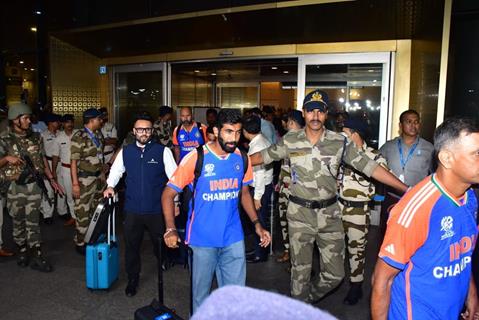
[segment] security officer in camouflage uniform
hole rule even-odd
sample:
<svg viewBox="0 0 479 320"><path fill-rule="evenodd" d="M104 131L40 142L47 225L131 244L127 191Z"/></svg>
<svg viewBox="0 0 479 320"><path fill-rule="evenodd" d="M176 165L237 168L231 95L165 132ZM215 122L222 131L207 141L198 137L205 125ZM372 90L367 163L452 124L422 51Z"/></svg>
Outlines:
<svg viewBox="0 0 479 320"><path fill-rule="evenodd" d="M344 276L344 231L341 218L341 212L337 202L337 180L339 168L342 161L365 174L402 191L406 191L407 187L394 176L361 153L351 143L346 144L344 136L326 129L324 125L327 118L327 105L324 92L316 90L306 96L303 103L303 114L306 124L305 129L288 133L275 145L251 156L252 165L270 162L289 158L291 167L291 179L289 203L287 215L289 227L291 264L291 296L308 302L315 303L339 284ZM311 274L314 243L319 247L320 263L320 272L318 278L311 281Z"/></svg>
<svg viewBox="0 0 479 320"><path fill-rule="evenodd" d="M173 147L172 140L172 125L171 121L172 117L172 108L168 106L163 106L159 108L159 115L158 119L154 122L153 127L156 137L158 143L164 146L169 148Z"/></svg>
<svg viewBox="0 0 479 320"><path fill-rule="evenodd" d="M349 305L355 305L362 296L362 284L364 277L365 254L367 241L367 236L370 220L370 205L375 193L375 186L371 180L362 173L347 165L341 167L339 190L339 203L342 213L342 219L345 232L347 239L347 248L349 257L350 279L351 286L343 302ZM387 163L384 157L376 150L368 146L365 141L368 130L366 123L360 119L350 118L343 122L343 132L360 152L380 165L387 169Z"/></svg>
<svg viewBox="0 0 479 320"><path fill-rule="evenodd" d="M278 202L279 210L279 217L283 241L284 251L281 256L277 258L277 262L290 262L289 247L289 239L287 217L286 217L290 194L289 187L291 183L291 172L289 159L285 158L282 162L279 180L280 185ZM300 130L304 127L305 123L301 111L297 110L290 111L287 116L286 128L288 132Z"/></svg>
<svg viewBox="0 0 479 320"><path fill-rule="evenodd" d="M71 162L72 192L75 199L76 229L74 240L77 252L83 255L85 254L85 248L84 237L90 222L91 217L99 201L102 197L102 185L101 178L104 162L104 156L103 152L104 144L101 133L99 131L101 127L101 117L102 113L98 110L93 108L85 111L83 115L84 128L76 132L71 139Z"/></svg>
<svg viewBox="0 0 479 320"><path fill-rule="evenodd" d="M42 198L42 192L30 171L26 167L24 158L28 156L31 160L36 171L42 176L46 176L53 189L58 192L63 193L51 174L44 153L43 144L39 134L32 132L30 118L32 112L29 106L22 103L16 103L9 106L8 117L11 128L0 137L0 167L4 172L4 176L11 182L7 190L7 204L9 212L13 220L13 238L19 249L17 264L21 267L27 267L30 263L31 268L44 272L49 272L53 270L51 264L44 258L41 248L41 239L39 222L40 214L39 210Z"/></svg>

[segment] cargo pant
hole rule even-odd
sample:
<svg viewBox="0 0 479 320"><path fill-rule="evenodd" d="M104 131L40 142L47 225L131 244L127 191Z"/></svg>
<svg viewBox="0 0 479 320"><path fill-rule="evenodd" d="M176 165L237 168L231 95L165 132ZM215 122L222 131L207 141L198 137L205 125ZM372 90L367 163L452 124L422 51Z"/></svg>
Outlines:
<svg viewBox="0 0 479 320"><path fill-rule="evenodd" d="M289 194L290 196L289 188L282 184L279 193L278 207L279 209L279 218L283 243L285 251L289 251L289 240L288 229L287 212L289 200Z"/></svg>
<svg viewBox="0 0 479 320"><path fill-rule="evenodd" d="M292 202L289 202L287 218L289 226L291 267L291 294L293 298L299 299L305 301L311 301L318 300L340 284L344 276L344 233L341 218L341 213L337 203L323 209L308 209ZM316 279L311 279L311 274L314 244L315 242L319 248L320 264L320 272Z"/></svg>
<svg viewBox="0 0 479 320"><path fill-rule="evenodd" d="M367 204L361 208L346 207L340 203L340 207L342 211L342 217L345 234L347 237L347 248L349 257L350 279L351 282L361 282L364 280L365 256L368 230L370 222L370 210Z"/></svg>
<svg viewBox="0 0 479 320"><path fill-rule="evenodd" d="M90 222L90 220L98 203L102 196L101 189L101 181L99 177L92 176L90 177L80 177L78 178L80 186L80 198L75 200L75 206L74 210L76 217L76 233L74 237L74 242L79 246L84 245L84 238Z"/></svg>
<svg viewBox="0 0 479 320"><path fill-rule="evenodd" d="M18 185L13 181L8 191L7 198L7 204L10 216L12 217L13 223L13 237L14 241L18 246L23 247L27 246L30 247L40 246L41 242L40 225L39 227L40 212L39 210L42 199L41 191L35 182L23 185Z"/></svg>

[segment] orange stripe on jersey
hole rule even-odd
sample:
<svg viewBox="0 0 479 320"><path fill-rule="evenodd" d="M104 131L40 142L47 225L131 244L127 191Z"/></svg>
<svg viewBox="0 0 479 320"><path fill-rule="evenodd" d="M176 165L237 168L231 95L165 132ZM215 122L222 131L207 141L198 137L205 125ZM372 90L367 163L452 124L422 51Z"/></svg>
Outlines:
<svg viewBox="0 0 479 320"><path fill-rule="evenodd" d="M407 318L408 320L412 320L413 319L412 312L412 307L411 294L410 289L411 291L410 282L410 277L411 271L413 268L413 264L411 261L410 263L407 270L406 269L405 280L405 292L406 296L407 314Z"/></svg>
<svg viewBox="0 0 479 320"><path fill-rule="evenodd" d="M410 207L406 210L406 218L403 224L406 228L409 227L410 224L414 216L420 207L421 208L428 200L432 206L436 202L432 203L431 203L430 199L435 197L431 197L434 193L438 194L438 192L433 184L432 187L426 189L424 193L421 198L419 198L415 201L410 203Z"/></svg>
<svg viewBox="0 0 479 320"><path fill-rule="evenodd" d="M407 201L407 203L400 215L398 221L399 224L403 224L404 221L406 217L406 213L412 205L426 193L427 193L428 189L434 186L430 180L429 179L423 184L417 185L409 192L404 195L400 203L404 202L402 201ZM419 190L416 189L419 188Z"/></svg>

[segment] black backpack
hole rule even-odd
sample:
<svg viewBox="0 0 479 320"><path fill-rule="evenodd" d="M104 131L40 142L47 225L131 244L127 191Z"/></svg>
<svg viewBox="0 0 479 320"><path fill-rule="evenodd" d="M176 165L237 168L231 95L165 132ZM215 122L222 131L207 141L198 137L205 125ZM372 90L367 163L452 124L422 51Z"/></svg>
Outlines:
<svg viewBox="0 0 479 320"><path fill-rule="evenodd" d="M188 184L183 190L181 198L180 209L181 214L189 212L189 205L191 201L191 206L194 210L194 191L196 187L197 182L201 174L203 166L204 157L203 146L196 147L197 155L197 160L195 165L193 185L193 188L190 188ZM246 173L248 166L249 159L247 153L240 149L243 162L244 174Z"/></svg>

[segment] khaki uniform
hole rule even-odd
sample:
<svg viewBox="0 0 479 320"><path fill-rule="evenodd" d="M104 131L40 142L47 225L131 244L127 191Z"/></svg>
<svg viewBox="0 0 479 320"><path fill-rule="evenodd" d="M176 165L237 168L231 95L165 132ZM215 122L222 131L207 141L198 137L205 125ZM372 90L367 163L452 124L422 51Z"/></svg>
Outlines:
<svg viewBox="0 0 479 320"><path fill-rule="evenodd" d="M342 159L356 169L370 176L377 166L375 162L360 154L352 144L345 145L345 138L337 133L325 129L317 144L312 145L307 138L304 130L288 133L277 144L261 152L266 165L276 160L289 159L291 168L290 200L287 213L290 241L290 253L292 265L291 274L291 293L293 297L303 300L313 301L322 297L339 284L344 276L344 232L341 219L341 211L335 200L337 193L337 177L340 164ZM311 273L314 242L318 245L320 252L320 262L321 270L318 278L311 282ZM293 202L293 197L300 198L306 201L325 201L334 203L322 209L313 209Z"/></svg>
<svg viewBox="0 0 479 320"><path fill-rule="evenodd" d="M105 139L112 138L118 138L117 133L117 131L114 125L114 124L111 123L107 121L101 129L101 133ZM116 149L114 145L105 145L104 148L104 153L105 163L109 162L113 156Z"/></svg>
<svg viewBox="0 0 479 320"><path fill-rule="evenodd" d="M45 156L48 161L50 171L53 173L52 164L52 157L54 152L55 146L55 140L59 132L53 134L50 130L46 130L40 133L45 151ZM40 210L44 218L52 218L55 206L55 202L54 200L56 196L48 180L45 180L45 184L48 192L48 196L52 201L52 206L43 195ZM59 196L57 199L57 210L60 215L66 214L65 210L66 206L65 198ZM56 172L56 176L59 177L60 173L60 168L57 167Z"/></svg>
<svg viewBox="0 0 479 320"><path fill-rule="evenodd" d="M339 202L342 213L343 226L347 237L347 248L349 256L350 282L362 282L364 278L365 252L367 241L367 236L370 220L370 202L373 198L375 193L375 186L368 177L349 166L345 165L341 167L340 180L340 190L339 188L340 200ZM370 159L387 169L387 164L385 158L376 150L368 146L364 143L358 150Z"/></svg>
<svg viewBox="0 0 479 320"><path fill-rule="evenodd" d="M84 237L91 219L93 212L102 196L102 183L100 177L104 161L104 157L103 153L104 143L101 133L97 131L94 135L99 144L98 146L94 143L86 128L84 128L75 133L71 140L71 160L76 160L78 170L77 174L80 187L80 198L75 200L75 205L74 209L76 217L76 234L74 240L77 245L84 245Z"/></svg>
<svg viewBox="0 0 479 320"><path fill-rule="evenodd" d="M289 237L288 232L287 211L289 200L290 191L289 190L289 186L291 183L291 172L289 163L289 159L284 159L282 164L279 178L280 184L278 203L279 213L279 217L283 242L284 249L289 251Z"/></svg>
<svg viewBox="0 0 479 320"><path fill-rule="evenodd" d="M156 120L153 125L154 131L157 138L158 143L162 144L162 145L170 148L173 146L172 141L172 130L171 121L164 122L160 120Z"/></svg>
<svg viewBox="0 0 479 320"><path fill-rule="evenodd" d="M20 248L29 247L39 247L41 242L41 238L39 222L40 214L39 208L41 203L42 195L41 191L31 175L22 175L25 169L25 164L15 165L8 164L1 168L3 176L7 179L12 181L7 192L7 205L9 213L12 217L13 221L13 238L15 242ZM0 157L9 156L21 157L21 154L25 154L30 157L36 169L40 174L44 174L44 165L43 161L44 151L42 140L39 134L32 132L25 136L21 136L11 132L5 132L0 138Z"/></svg>

